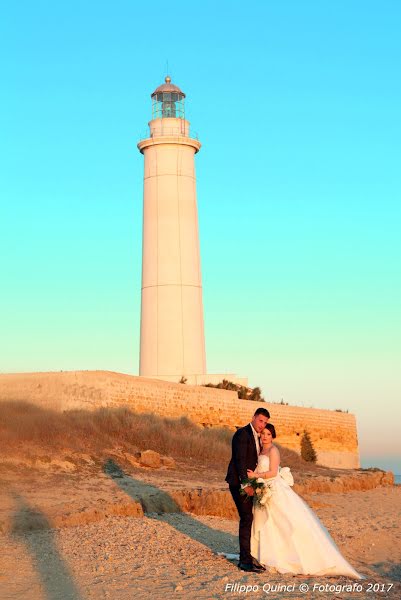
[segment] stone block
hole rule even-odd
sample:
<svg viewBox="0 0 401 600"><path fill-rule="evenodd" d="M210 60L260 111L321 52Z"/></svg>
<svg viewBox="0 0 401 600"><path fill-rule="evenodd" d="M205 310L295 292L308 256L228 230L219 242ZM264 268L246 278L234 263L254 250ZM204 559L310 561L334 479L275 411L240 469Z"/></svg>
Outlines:
<svg viewBox="0 0 401 600"><path fill-rule="evenodd" d="M172 457L166 456L162 456L160 457L161 463L161 465L168 468L174 468L176 467L176 463L174 459Z"/></svg>
<svg viewBox="0 0 401 600"><path fill-rule="evenodd" d="M161 465L161 458L160 454L154 451L150 450L147 450L140 453L140 463L144 466L150 467L153 468L159 468Z"/></svg>

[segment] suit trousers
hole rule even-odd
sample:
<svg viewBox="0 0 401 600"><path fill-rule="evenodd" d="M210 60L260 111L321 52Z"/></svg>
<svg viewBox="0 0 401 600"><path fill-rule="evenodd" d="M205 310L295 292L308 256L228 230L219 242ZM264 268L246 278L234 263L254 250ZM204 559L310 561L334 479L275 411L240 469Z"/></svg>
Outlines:
<svg viewBox="0 0 401 600"><path fill-rule="evenodd" d="M251 531L253 519L253 502L252 498L245 495L240 495L240 486L229 486L230 491L240 518L239 529L240 561L246 563L252 563L252 557L250 551L250 547Z"/></svg>

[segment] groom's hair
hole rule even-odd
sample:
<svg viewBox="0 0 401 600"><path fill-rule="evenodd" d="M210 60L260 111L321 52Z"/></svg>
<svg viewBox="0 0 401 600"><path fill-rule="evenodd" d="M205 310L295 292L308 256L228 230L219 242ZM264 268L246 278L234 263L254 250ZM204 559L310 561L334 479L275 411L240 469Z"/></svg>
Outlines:
<svg viewBox="0 0 401 600"><path fill-rule="evenodd" d="M265 417L269 419L270 418L270 414L268 410L264 408L260 407L255 411L254 416L256 416L260 414L264 415Z"/></svg>

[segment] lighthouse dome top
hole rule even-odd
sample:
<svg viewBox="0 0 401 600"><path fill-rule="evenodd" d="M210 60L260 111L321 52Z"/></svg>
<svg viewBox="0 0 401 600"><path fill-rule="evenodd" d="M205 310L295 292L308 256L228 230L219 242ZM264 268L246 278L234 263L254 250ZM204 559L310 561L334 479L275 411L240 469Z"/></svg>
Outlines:
<svg viewBox="0 0 401 600"><path fill-rule="evenodd" d="M165 83L157 87L153 93L151 95L152 98L156 95L160 93L174 93L178 94L184 98L185 98L185 93L177 86L171 83L171 79L170 76L166 76L165 79Z"/></svg>

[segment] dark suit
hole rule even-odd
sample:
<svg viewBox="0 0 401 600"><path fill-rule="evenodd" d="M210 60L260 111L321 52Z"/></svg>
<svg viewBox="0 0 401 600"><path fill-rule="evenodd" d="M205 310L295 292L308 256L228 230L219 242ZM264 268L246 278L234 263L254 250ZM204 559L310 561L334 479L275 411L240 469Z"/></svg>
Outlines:
<svg viewBox="0 0 401 600"><path fill-rule="evenodd" d="M237 430L232 439L232 457L229 464L226 479L229 485L230 491L237 508L240 518L239 529L240 561L246 563L252 563L252 557L250 553L250 541L253 516L252 509L253 505L252 498L240 494L240 487L241 483L247 476L247 469L253 470L257 467L258 453L252 429L250 423L248 425Z"/></svg>

